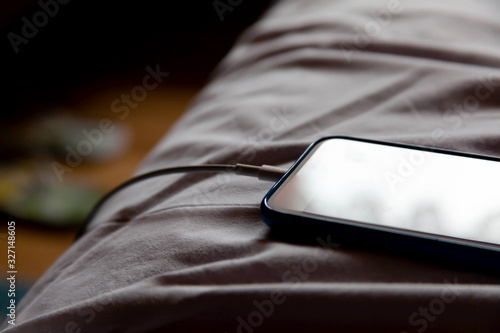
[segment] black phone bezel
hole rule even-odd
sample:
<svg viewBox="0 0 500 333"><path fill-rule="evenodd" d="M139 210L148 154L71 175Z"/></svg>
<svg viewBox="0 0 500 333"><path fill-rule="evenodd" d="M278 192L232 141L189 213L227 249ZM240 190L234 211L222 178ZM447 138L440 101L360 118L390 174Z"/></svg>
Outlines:
<svg viewBox="0 0 500 333"><path fill-rule="evenodd" d="M326 140L337 139L344 139L411 149L500 162L500 158L492 156L467 153L458 151L393 142L345 136L327 136L319 139L312 143L283 176L267 193L260 204L260 213L263 221L274 230L283 233L291 232L295 233L303 231L311 232L330 233L343 242L350 244L387 249L391 250L395 249L407 253L434 259L450 261L455 263L466 264L500 272L500 245L491 244L439 235L424 234L411 231L381 228L377 226L371 228L364 225L355 225L338 220L298 215L276 210L269 206L269 199L294 171L305 160L318 144Z"/></svg>

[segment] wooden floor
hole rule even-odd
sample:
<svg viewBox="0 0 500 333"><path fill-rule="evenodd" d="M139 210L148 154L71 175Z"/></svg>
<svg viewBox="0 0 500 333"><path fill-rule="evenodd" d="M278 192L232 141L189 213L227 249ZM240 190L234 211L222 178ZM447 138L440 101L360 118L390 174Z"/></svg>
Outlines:
<svg viewBox="0 0 500 333"><path fill-rule="evenodd" d="M109 162L82 165L75 168L71 175L79 180L96 186L106 191L128 179L145 156L181 115L197 92L197 88L160 87L148 93L147 97L144 101L140 102L138 107L130 111L129 115L123 122L132 131L133 139L127 152ZM39 278L52 264L73 242L75 235L75 230L61 230L38 227L18 227L16 231L16 259L19 280L31 282ZM111 111L110 104L123 93L129 91L132 87L124 87L94 91L76 105L75 109L80 115L97 120L116 117Z"/></svg>

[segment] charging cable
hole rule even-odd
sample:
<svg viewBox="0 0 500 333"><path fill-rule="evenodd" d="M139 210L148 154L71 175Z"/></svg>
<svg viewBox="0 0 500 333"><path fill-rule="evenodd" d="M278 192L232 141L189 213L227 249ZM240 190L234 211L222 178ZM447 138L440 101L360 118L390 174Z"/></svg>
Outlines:
<svg viewBox="0 0 500 333"><path fill-rule="evenodd" d="M238 163L234 165L216 164L212 164L193 166L182 166L162 169L137 176L123 183L109 192L99 200L85 220L76 237L78 240L85 232L85 230L97 213L107 200L115 194L123 189L141 181L164 175L179 173L204 172L225 172L254 177L258 178L259 180L275 182L277 181L286 173L287 169L277 167L268 165L257 166Z"/></svg>

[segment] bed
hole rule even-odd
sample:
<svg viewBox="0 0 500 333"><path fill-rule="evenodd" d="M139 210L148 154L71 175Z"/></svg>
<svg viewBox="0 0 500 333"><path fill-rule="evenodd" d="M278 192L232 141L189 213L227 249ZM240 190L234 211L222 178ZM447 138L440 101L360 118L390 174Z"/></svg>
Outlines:
<svg viewBox="0 0 500 333"><path fill-rule="evenodd" d="M250 178L224 174L185 174L144 181L121 191L106 204L82 236L31 289L18 308L15 326L4 324L8 332L297 332L500 332L500 281L499 277L382 252L288 241L274 236L259 217L259 203L272 184ZM500 42L500 5L493 1L439 1L383 0L369 1L283 0L275 2L258 22L248 29L213 73L212 78L174 128L166 134L136 172L140 174L172 166L223 163L269 164L288 168L313 140L330 135L343 135L423 145L498 156L500 152Z"/></svg>

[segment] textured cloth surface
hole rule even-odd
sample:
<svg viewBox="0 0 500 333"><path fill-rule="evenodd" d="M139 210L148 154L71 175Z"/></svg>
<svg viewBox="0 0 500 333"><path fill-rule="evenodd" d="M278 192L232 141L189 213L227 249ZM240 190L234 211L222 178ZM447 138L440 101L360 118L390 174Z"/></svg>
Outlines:
<svg viewBox="0 0 500 333"><path fill-rule="evenodd" d="M73 245L35 285L20 305L16 327L9 327L9 332L145 332L154 331L243 332L307 331L312 332L500 332L500 278L383 253L321 246L330 241L327 237L316 244L300 244L276 239L259 217L259 203L272 184L234 175L194 174L168 176L143 182L118 193L96 218L83 238ZM285 0L276 3L258 23L244 33L185 115L148 156L137 174L171 166L234 162L289 166L313 140L329 135L345 135L425 145L500 156L500 39L499 6L495 1L343 1Z"/></svg>

